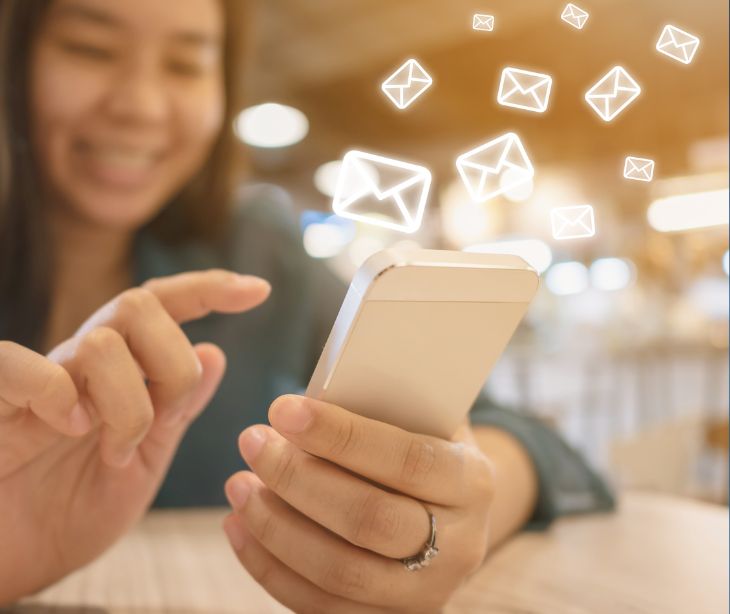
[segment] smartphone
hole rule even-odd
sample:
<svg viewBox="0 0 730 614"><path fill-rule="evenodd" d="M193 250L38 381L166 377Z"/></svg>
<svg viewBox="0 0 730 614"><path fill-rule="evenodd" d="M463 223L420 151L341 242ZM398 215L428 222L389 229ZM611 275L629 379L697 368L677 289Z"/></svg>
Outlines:
<svg viewBox="0 0 730 614"><path fill-rule="evenodd" d="M439 250L403 249L392 248L381 251L368 258L355 274L306 391L307 396L336 404L361 415L397 426L409 431L450 439L469 411L492 369L523 317L538 287L539 275L519 256Z"/></svg>

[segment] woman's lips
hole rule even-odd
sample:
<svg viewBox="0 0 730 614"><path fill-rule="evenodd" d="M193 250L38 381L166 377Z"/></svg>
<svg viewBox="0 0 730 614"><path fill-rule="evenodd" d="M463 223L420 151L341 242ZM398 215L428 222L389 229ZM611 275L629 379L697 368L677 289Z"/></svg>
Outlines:
<svg viewBox="0 0 730 614"><path fill-rule="evenodd" d="M97 182L102 183L114 188L134 189L143 187L151 181L162 157L161 153L157 150L125 146L103 145L93 145L86 143L80 143L74 150L81 165L83 172Z"/></svg>

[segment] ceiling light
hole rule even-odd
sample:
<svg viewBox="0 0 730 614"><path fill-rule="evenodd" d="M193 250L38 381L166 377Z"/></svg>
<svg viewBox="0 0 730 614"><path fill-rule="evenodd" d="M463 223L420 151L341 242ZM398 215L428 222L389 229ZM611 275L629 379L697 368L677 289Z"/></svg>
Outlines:
<svg viewBox="0 0 730 614"><path fill-rule="evenodd" d="M237 117L234 124L234 130L239 139L251 146L265 148L280 148L290 146L300 141L307 135L309 128L309 123L305 115L295 108L275 103L266 103L245 109Z"/></svg>
<svg viewBox="0 0 730 614"><path fill-rule="evenodd" d="M647 215L649 222L653 228L662 232L670 232L688 230L728 224L729 218L728 200L730 195L728 189L672 196L656 200L650 205Z"/></svg>

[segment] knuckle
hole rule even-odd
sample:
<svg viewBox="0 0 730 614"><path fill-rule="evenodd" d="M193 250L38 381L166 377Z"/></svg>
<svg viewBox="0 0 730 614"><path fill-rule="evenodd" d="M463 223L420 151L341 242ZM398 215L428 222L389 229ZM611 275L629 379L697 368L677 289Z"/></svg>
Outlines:
<svg viewBox="0 0 730 614"><path fill-rule="evenodd" d="M86 334L79 345L78 353L81 359L95 360L102 359L110 353L118 348L119 344L124 342L120 334L112 328L101 326L92 329Z"/></svg>
<svg viewBox="0 0 730 614"><path fill-rule="evenodd" d="M182 362L178 369L176 381L181 392L185 392L196 389L202 378L202 373L199 367L199 363L195 360L191 354L190 359Z"/></svg>
<svg viewBox="0 0 730 614"><path fill-rule="evenodd" d="M273 541L278 531L277 522L273 514L268 514L261 518L259 522L251 526L252 530L255 530L256 536L263 545L270 545Z"/></svg>
<svg viewBox="0 0 730 614"><path fill-rule="evenodd" d="M293 451L288 451L281 454L277 461L271 476L271 488L275 491L281 493L288 492L295 481L295 476L298 472L298 465Z"/></svg>
<svg viewBox="0 0 730 614"><path fill-rule="evenodd" d="M355 516L354 543L361 546L376 545L392 542L400 533L400 516L396 504L389 496L376 492L370 492L366 497Z"/></svg>
<svg viewBox="0 0 730 614"><path fill-rule="evenodd" d="M117 313L123 318L134 318L156 307L158 303L156 296L149 288L144 286L129 289L125 291L119 296L117 309Z"/></svg>
<svg viewBox="0 0 730 614"><path fill-rule="evenodd" d="M494 496L495 485L494 478L494 467L492 461L483 454L480 453L476 455L476 465L474 481L474 491L480 500L490 503Z"/></svg>
<svg viewBox="0 0 730 614"><path fill-rule="evenodd" d="M347 598L356 599L360 596L367 593L370 585L370 581L363 562L354 558L346 560L338 560L332 561L327 565L320 584L322 588L328 592Z"/></svg>
<svg viewBox="0 0 730 614"><path fill-rule="evenodd" d="M420 485L425 482L433 468L435 463L435 451L432 445L419 439L411 438L403 455L401 466L401 473L400 477L403 483L407 485Z"/></svg>
<svg viewBox="0 0 730 614"><path fill-rule="evenodd" d="M336 430L334 437L332 438L328 452L330 456L337 458L352 456L356 450L358 444L359 438L357 434L357 428L354 420L348 419L341 421Z"/></svg>

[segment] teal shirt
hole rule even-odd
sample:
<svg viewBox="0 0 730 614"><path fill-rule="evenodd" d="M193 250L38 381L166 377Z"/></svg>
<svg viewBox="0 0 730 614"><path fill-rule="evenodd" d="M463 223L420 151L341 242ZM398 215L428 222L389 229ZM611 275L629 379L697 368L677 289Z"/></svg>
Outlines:
<svg viewBox="0 0 730 614"><path fill-rule="evenodd" d="M267 422L268 407L279 394L302 392L310 378L347 288L327 267L304 252L294 213L277 197L275 188L258 188L237 210L226 238L216 246L202 245L166 246L142 232L135 245L135 275L137 284L153 277L217 267L265 277L273 287L268 301L250 312L238 315L214 314L183 326L192 343L207 341L218 344L227 354L228 370L213 400L185 435L155 502L157 506L201 506L226 504L222 485L231 474L246 467L237 448L238 434L249 425ZM531 454L539 479L540 495L531 526L545 526L558 515L613 508L613 497L604 483L560 437L535 419L524 414L494 406L486 397L478 399L471 413L472 422L500 427L517 437Z"/></svg>

